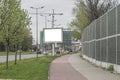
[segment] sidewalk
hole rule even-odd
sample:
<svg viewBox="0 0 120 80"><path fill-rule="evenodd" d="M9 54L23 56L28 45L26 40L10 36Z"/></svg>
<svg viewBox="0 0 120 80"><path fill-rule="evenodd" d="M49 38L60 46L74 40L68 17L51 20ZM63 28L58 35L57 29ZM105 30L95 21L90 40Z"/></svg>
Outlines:
<svg viewBox="0 0 120 80"><path fill-rule="evenodd" d="M79 54L74 54L70 56L69 59L70 64L75 68L73 69L75 69L82 74L89 80L120 80L120 75L116 75L111 73L108 71L102 69L98 67L96 67L93 65L84 60L82 60L79 56Z"/></svg>
<svg viewBox="0 0 120 80"><path fill-rule="evenodd" d="M68 56L64 56L56 59L52 62L50 69L50 73L49 80L87 80L87 79L72 67L69 63L69 59L70 55L66 55Z"/></svg>
<svg viewBox="0 0 120 80"><path fill-rule="evenodd" d="M51 65L50 70L50 80L120 80L120 75L116 75L102 69L94 66L86 61L80 58L81 57L77 54L73 54L71 55L67 55L54 60Z"/></svg>

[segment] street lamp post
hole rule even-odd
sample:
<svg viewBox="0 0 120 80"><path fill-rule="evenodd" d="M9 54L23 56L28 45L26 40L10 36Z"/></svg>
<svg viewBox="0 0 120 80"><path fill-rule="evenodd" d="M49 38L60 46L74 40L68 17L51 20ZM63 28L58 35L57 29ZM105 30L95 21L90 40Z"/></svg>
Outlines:
<svg viewBox="0 0 120 80"><path fill-rule="evenodd" d="M37 58L38 56L38 48L39 50L38 41L38 10L44 8L44 6L36 8L34 7L29 7L36 10L36 14L35 12L36 18L36 46Z"/></svg>
<svg viewBox="0 0 120 80"><path fill-rule="evenodd" d="M43 7L37 8L31 7L32 9L36 9L36 14L35 12L36 16L36 29L37 33L36 31L37 41L36 39L37 49L38 47L38 14L48 14L52 16L52 28L54 28L54 22L55 20L54 19L55 15L63 15L63 13L55 13L53 8L53 12L51 13L38 13L38 9L45 8ZM54 54L54 43L53 45L53 56ZM45 24L46 26L46 23ZM38 55L37 54L37 56L38 56Z"/></svg>

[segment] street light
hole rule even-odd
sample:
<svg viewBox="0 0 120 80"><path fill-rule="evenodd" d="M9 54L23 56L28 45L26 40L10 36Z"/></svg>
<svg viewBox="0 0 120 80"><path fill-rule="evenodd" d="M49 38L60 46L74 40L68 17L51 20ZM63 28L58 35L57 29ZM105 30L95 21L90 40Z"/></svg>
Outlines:
<svg viewBox="0 0 120 80"><path fill-rule="evenodd" d="M36 8L37 7L32 7L32 6L29 8L36 9L40 9L44 8L44 6Z"/></svg>
<svg viewBox="0 0 120 80"><path fill-rule="evenodd" d="M36 46L37 50L36 48L37 56L38 58L38 47L39 49L38 42L38 10L44 8L44 6L40 7L36 7L38 8L34 7L30 7L31 9L35 9L36 11L35 16L36 14Z"/></svg>

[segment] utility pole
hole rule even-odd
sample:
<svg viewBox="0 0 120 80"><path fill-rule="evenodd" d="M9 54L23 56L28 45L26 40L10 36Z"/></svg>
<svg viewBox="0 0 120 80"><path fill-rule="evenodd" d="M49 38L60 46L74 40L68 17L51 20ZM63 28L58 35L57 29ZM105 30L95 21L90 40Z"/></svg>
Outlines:
<svg viewBox="0 0 120 80"><path fill-rule="evenodd" d="M36 48L37 58L38 56L38 51L39 47L38 42L38 10L44 8L44 6L36 8L35 7L31 7L31 8L36 10L36 14L35 12L36 18Z"/></svg>
<svg viewBox="0 0 120 80"><path fill-rule="evenodd" d="M45 17L45 28L47 28L47 17L52 16L49 14L44 14L46 15L43 14L39 15Z"/></svg>
<svg viewBox="0 0 120 80"><path fill-rule="evenodd" d="M53 8L52 20L52 28L54 28L54 17L55 13L54 15L54 10Z"/></svg>
<svg viewBox="0 0 120 80"><path fill-rule="evenodd" d="M52 28L54 28L54 23L55 19L54 21L55 15L63 15L63 13L55 13L55 10L53 8L53 13L51 14L52 16Z"/></svg>
<svg viewBox="0 0 120 80"><path fill-rule="evenodd" d="M54 28L54 16L57 15L63 15L63 13L55 13L53 8L52 19L52 28ZM55 45L57 45L57 43L53 43L52 45L52 49L53 53L52 51L53 55L54 57L55 51Z"/></svg>
<svg viewBox="0 0 120 80"><path fill-rule="evenodd" d="M55 15L63 15L63 13L55 13L55 11L56 10L52 9L52 13L37 13L43 15L43 14L52 15L52 28L54 28L54 23L55 19L54 21ZM32 13L30 14L34 14L36 13Z"/></svg>
<svg viewBox="0 0 120 80"><path fill-rule="evenodd" d="M54 27L54 22L55 20L54 19L55 15L63 15L63 13L55 13L53 8L52 13L38 13L38 9L40 8L35 8L31 7L32 9L36 9L36 13L32 13L30 14L35 14L36 16L36 33L37 37L36 35L38 41L38 15L38 14L42 14L41 15L45 14L52 15L52 25L51 25L53 29ZM52 46L53 50L53 56L54 54L54 45L55 47L54 43ZM37 40L36 43L38 47L38 42ZM43 8L45 7L41 7L40 9ZM46 23L45 24L46 26Z"/></svg>

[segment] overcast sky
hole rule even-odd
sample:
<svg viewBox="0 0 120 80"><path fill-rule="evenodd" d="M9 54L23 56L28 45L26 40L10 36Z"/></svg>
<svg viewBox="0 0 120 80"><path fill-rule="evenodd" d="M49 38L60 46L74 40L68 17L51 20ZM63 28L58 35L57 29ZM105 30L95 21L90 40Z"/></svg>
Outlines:
<svg viewBox="0 0 120 80"><path fill-rule="evenodd" d="M72 10L73 9L75 5L74 6L75 0L20 0L22 1L21 4L22 8L26 9L29 13L34 13L35 11L35 10L30 8L31 6L34 7L38 7L45 6L45 8L39 10L39 13L45 13L47 12L52 13L52 9L55 9L55 13L62 13L65 14L61 16L59 15L55 16L55 20L57 20L55 23L55 25L57 25L61 24L62 25L58 27L62 27L66 28L68 23L71 23L69 22L73 19ZM31 14L29 14L32 18L32 24L31 26L32 30L32 34L35 41L36 39L36 19L35 15ZM39 22L38 26L39 24L39 31L38 29L39 33L45 26L45 18L41 16L39 16ZM51 27L51 22L47 22L47 27ZM51 17L47 17L48 20L51 20Z"/></svg>

